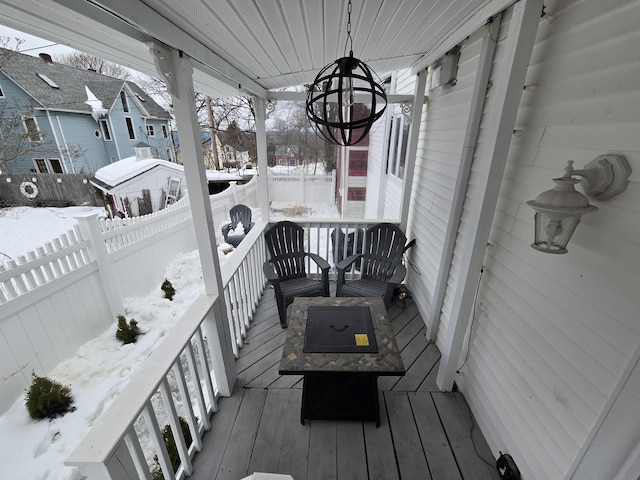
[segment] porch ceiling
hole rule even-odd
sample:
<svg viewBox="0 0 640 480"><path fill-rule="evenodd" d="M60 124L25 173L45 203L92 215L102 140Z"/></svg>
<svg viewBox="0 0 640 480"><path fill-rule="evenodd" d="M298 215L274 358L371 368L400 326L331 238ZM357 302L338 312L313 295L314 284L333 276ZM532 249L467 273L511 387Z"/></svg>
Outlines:
<svg viewBox="0 0 640 480"><path fill-rule="evenodd" d="M344 0L1 0L2 24L91 53L151 75L158 76L145 42L156 40L183 51L196 60L196 90L214 96L234 95L239 89L264 96L264 90L311 83L319 69L345 54L347 4ZM430 59L441 55L493 15L511 4L514 0L353 0L352 31L354 55L369 64L379 75L405 68L423 68Z"/></svg>

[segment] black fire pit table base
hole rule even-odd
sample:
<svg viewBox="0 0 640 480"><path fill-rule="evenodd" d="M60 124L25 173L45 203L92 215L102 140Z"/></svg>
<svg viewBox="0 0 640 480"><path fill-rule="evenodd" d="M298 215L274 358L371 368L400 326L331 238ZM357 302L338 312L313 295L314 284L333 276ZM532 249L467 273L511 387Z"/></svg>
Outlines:
<svg viewBox="0 0 640 480"><path fill-rule="evenodd" d="M336 420L349 420L376 421L376 427L380 426L379 406L377 384L377 375L358 373L309 373L304 375L301 415L301 423L305 425L305 419Z"/></svg>
<svg viewBox="0 0 640 480"><path fill-rule="evenodd" d="M303 375L303 394L300 418L303 425L306 419L374 421L378 427L380 422L377 380L378 376L401 376L406 373L382 298L374 297L299 297L294 300L279 369L280 375Z"/></svg>

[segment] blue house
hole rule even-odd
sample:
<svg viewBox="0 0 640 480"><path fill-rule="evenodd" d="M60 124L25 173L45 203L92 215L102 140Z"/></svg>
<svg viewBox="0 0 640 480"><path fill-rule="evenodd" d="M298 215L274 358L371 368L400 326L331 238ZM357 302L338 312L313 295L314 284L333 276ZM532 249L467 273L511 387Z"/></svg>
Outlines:
<svg viewBox="0 0 640 480"><path fill-rule="evenodd" d="M54 63L47 53L35 58L0 48L0 136L3 140L0 156L0 167L4 172L21 173L93 173L103 166L134 155L134 146L142 141L152 146L154 157L175 162L169 126L170 114L134 83L94 72Z"/></svg>

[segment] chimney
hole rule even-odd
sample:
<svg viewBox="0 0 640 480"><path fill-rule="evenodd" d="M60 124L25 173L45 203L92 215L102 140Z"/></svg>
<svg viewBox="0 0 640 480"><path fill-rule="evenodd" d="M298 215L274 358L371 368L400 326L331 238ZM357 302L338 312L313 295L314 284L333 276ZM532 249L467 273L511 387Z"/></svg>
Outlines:
<svg viewBox="0 0 640 480"><path fill-rule="evenodd" d="M52 58L49 54L45 53L39 53L39 57L46 63L49 64L53 64L53 62Z"/></svg>

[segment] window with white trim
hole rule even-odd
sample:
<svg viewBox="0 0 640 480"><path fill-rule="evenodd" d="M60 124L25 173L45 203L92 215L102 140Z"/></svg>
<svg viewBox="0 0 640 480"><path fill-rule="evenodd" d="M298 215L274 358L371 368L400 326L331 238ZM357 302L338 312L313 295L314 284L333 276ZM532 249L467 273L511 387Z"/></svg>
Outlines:
<svg viewBox="0 0 640 480"><path fill-rule="evenodd" d="M112 139L109 127L108 121L104 119L100 119L100 124L104 140L107 141L111 141Z"/></svg>
<svg viewBox="0 0 640 480"><path fill-rule="evenodd" d="M125 120L130 140L134 140L136 139L134 125L133 126L133 121L131 117L125 117Z"/></svg>
<svg viewBox="0 0 640 480"><path fill-rule="evenodd" d="M388 140L387 151L387 173L403 180L404 174L410 122L404 115L400 114L392 117Z"/></svg>
<svg viewBox="0 0 640 480"><path fill-rule="evenodd" d="M147 135L153 137L155 136L155 130L154 125L150 124L148 124L146 125Z"/></svg>
<svg viewBox="0 0 640 480"><path fill-rule="evenodd" d="M169 134L168 135L168 130L167 125L163 125L165 124L161 125L162 133L164 138L168 138Z"/></svg>
<svg viewBox="0 0 640 480"><path fill-rule="evenodd" d="M121 100L124 112L129 112L129 107L125 91L123 89L120 93Z"/></svg>
<svg viewBox="0 0 640 480"><path fill-rule="evenodd" d="M41 142L42 140L41 134L38 128L37 120L33 117L24 117L23 120L24 126L30 142Z"/></svg>
<svg viewBox="0 0 640 480"><path fill-rule="evenodd" d="M46 159L42 158L33 159L36 170L39 173L64 173L63 170L61 161L57 158L50 158Z"/></svg>
<svg viewBox="0 0 640 480"><path fill-rule="evenodd" d="M5 97L1 84L0 87L0 98L4 98Z"/></svg>

